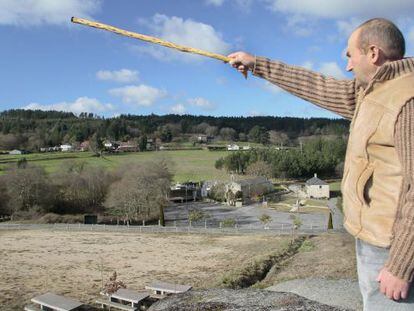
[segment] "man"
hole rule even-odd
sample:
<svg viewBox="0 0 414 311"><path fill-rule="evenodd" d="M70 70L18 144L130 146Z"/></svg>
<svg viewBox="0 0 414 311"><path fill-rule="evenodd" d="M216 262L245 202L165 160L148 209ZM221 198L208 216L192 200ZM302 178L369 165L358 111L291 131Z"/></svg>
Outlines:
<svg viewBox="0 0 414 311"><path fill-rule="evenodd" d="M272 61L243 52L237 52L229 55L231 65L245 74L249 69L255 75L271 82L291 93L351 120L350 131L342 183L342 188L344 207L344 226L356 239L357 262L359 283L364 303L364 310L414 310L413 290L409 293L414 270L414 70L414 58L403 58L405 53L405 42L401 31L390 21L380 18L375 18L362 24L353 32L348 41L347 54L348 60L347 71L352 71L355 77L353 80L338 80L298 67L290 66L278 61Z"/></svg>

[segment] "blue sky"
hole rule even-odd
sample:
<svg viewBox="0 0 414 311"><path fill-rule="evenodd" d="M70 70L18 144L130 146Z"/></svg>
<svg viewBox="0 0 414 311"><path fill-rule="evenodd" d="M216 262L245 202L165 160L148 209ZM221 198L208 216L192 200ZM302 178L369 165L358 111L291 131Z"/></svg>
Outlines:
<svg viewBox="0 0 414 311"><path fill-rule="evenodd" d="M301 117L335 117L337 116L294 97L252 75L246 80L231 67L219 61L172 51L165 48L98 30L70 23L71 16L88 18L140 33L158 36L167 40L223 54L241 50L309 68L339 78L352 78L344 69L346 64L344 53L348 36L352 29L368 18L379 16L390 18L402 29L407 41L407 57L414 54L414 19L410 16L414 9L414 1L361 0L351 4L343 0L103 0L0 0L0 36L1 40L0 59L0 110L15 108L49 109L82 112L92 112L109 117L124 113L139 114L165 114L169 113L207 115L246 116L265 115Z"/></svg>

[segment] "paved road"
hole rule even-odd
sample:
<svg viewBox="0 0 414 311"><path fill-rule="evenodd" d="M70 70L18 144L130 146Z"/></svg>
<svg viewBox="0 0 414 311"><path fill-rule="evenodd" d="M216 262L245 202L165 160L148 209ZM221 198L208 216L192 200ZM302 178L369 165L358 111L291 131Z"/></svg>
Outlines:
<svg viewBox="0 0 414 311"><path fill-rule="evenodd" d="M237 221L237 226L242 228L257 227L263 227L259 219L262 214L267 214L272 217L272 221L269 227L280 227L281 225L290 226L292 225L292 221L291 217L292 213L275 211L271 209L262 207L261 204L253 204L237 208L215 203L189 202L186 204L177 204L165 209L165 218L168 225L175 221L177 225L188 225L188 215L191 210L202 210L206 216L208 214L207 223L211 225L217 224L221 221L232 218ZM327 228L328 218L327 214L310 213L308 214L302 213L297 215L301 219L303 227Z"/></svg>
<svg viewBox="0 0 414 311"><path fill-rule="evenodd" d="M357 281L346 279L336 280L332 280L320 278L309 278L305 279L300 279L283 282L266 289L268 290L282 292L291 292L309 299L332 306L343 307L353 310L362 310L362 299Z"/></svg>

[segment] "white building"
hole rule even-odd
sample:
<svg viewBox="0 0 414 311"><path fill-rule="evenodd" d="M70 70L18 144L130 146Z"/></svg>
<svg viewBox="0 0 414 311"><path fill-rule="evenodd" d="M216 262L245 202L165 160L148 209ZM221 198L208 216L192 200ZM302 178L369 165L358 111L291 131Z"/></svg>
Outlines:
<svg viewBox="0 0 414 311"><path fill-rule="evenodd" d="M20 155L24 153L20 150L15 149L15 150L10 151L9 154L12 155Z"/></svg>
<svg viewBox="0 0 414 311"><path fill-rule="evenodd" d="M62 145L61 144L60 148L62 152L66 152L71 151L73 150L73 146L66 144Z"/></svg>
<svg viewBox="0 0 414 311"><path fill-rule="evenodd" d="M240 150L240 147L238 145L232 144L231 145L227 145L227 150L230 151L236 151Z"/></svg>
<svg viewBox="0 0 414 311"><path fill-rule="evenodd" d="M329 184L322 180L317 177L317 174L314 174L314 177L306 181L306 184L305 184L307 196L310 198L317 198L315 199L327 198L327 200L330 196L330 189Z"/></svg>

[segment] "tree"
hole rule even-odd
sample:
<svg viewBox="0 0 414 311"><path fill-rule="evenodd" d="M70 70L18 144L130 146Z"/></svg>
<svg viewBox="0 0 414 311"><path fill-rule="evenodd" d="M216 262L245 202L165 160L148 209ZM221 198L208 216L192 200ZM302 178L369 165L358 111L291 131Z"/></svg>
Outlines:
<svg viewBox="0 0 414 311"><path fill-rule="evenodd" d="M18 212L46 212L50 210L54 203L55 193L50 184L48 176L43 168L35 166L26 166L23 168L19 168L11 169L4 178L7 185L7 194L9 198L9 205L12 215L16 214Z"/></svg>
<svg viewBox="0 0 414 311"><path fill-rule="evenodd" d="M269 134L265 127L257 125L256 124L249 132L248 137L250 141L263 144L268 144L270 139L269 136Z"/></svg>
<svg viewBox="0 0 414 311"><path fill-rule="evenodd" d="M332 212L329 212L328 226L327 228L328 230L333 229L333 225Z"/></svg>
<svg viewBox="0 0 414 311"><path fill-rule="evenodd" d="M173 135L172 137L172 133L169 127L168 127L165 126L160 129L160 138L162 142L171 142Z"/></svg>
<svg viewBox="0 0 414 311"><path fill-rule="evenodd" d="M101 156L104 149L103 139L97 134L99 133L94 133L96 134L93 134L90 140L89 149L93 152L98 156Z"/></svg>
<svg viewBox="0 0 414 311"><path fill-rule="evenodd" d="M108 212L117 215L122 215L128 222L142 219L150 219L156 215L159 219L161 225L165 226L164 213L164 208L168 203L168 197L172 176L169 170L168 164L163 160L137 164L128 164L120 168L118 172L119 179L110 186L108 196L105 205Z"/></svg>
<svg viewBox="0 0 414 311"><path fill-rule="evenodd" d="M234 141L236 137L236 131L232 128L226 127L224 127L220 129L220 136L221 136L223 140L232 141Z"/></svg>
<svg viewBox="0 0 414 311"><path fill-rule="evenodd" d="M10 207L8 203L9 203L10 198L7 191L7 185L5 176L0 176L0 215L10 215L11 213Z"/></svg>
<svg viewBox="0 0 414 311"><path fill-rule="evenodd" d="M269 141L271 144L283 146L287 145L288 141L289 143L289 138L287 134L285 133L284 132L271 130L270 132L269 130Z"/></svg>
<svg viewBox="0 0 414 311"><path fill-rule="evenodd" d="M103 168L97 167L87 167L84 162L67 162L64 166L53 175L54 184L58 190L58 197L55 212L60 213L92 213L102 211L103 207L103 203L105 199L111 179L109 175Z"/></svg>
<svg viewBox="0 0 414 311"><path fill-rule="evenodd" d="M255 162L248 165L246 170L246 174L248 175L257 176L263 176L267 178L272 178L273 176L273 171L272 167L269 163L260 160Z"/></svg>
<svg viewBox="0 0 414 311"><path fill-rule="evenodd" d="M265 227L266 228L271 221L272 223L272 217L270 215L266 214L262 214L259 219L261 222Z"/></svg>
<svg viewBox="0 0 414 311"><path fill-rule="evenodd" d="M139 149L140 151L144 151L147 150L147 136L143 135L144 136L139 137L138 143Z"/></svg>

